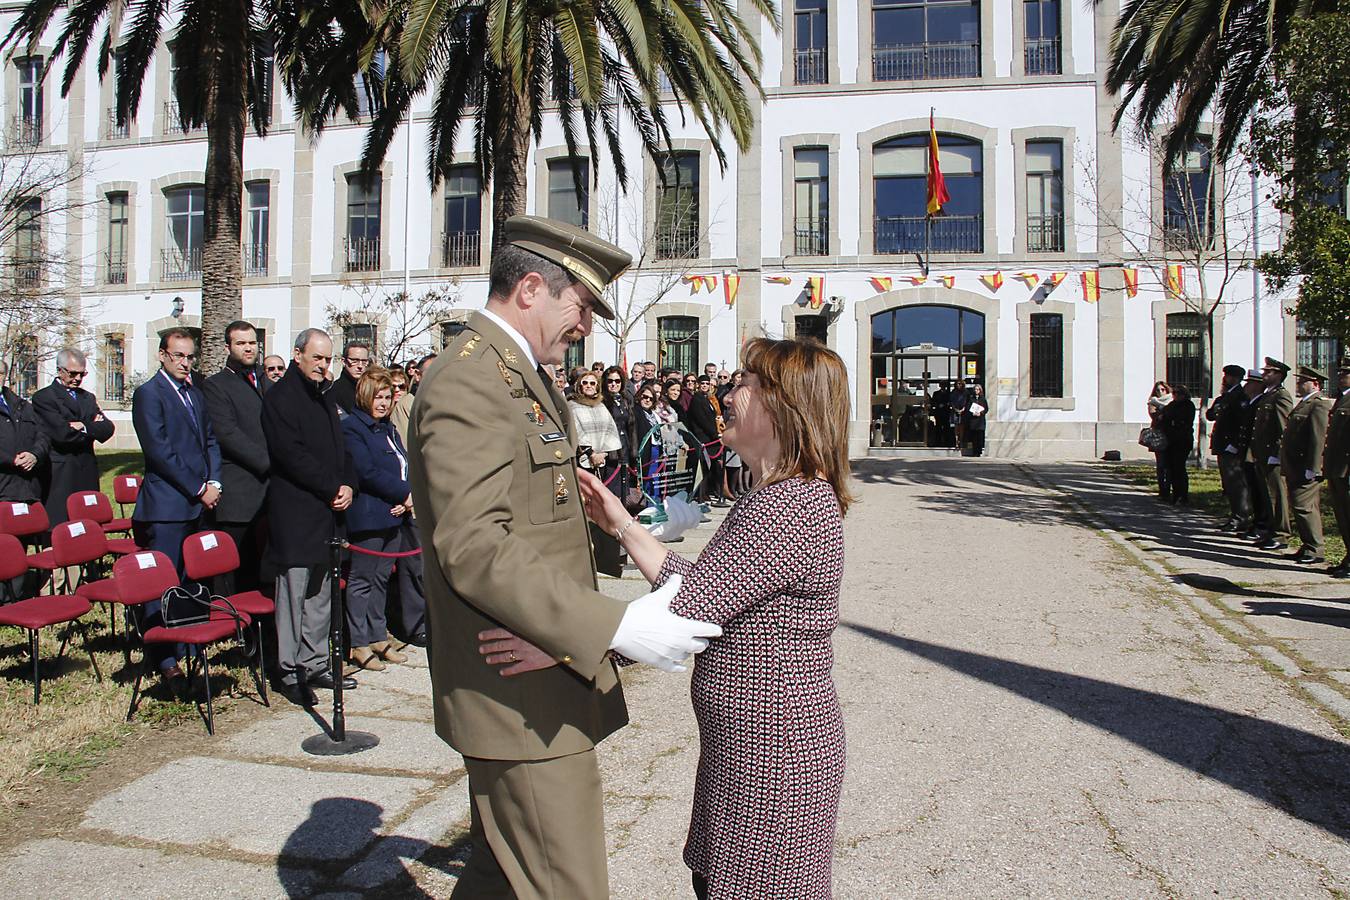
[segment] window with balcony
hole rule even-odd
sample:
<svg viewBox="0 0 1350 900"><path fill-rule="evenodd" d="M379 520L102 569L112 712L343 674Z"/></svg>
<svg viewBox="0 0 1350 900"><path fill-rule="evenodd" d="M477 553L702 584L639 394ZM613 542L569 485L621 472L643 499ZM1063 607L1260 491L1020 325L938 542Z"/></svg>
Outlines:
<svg viewBox="0 0 1350 900"><path fill-rule="evenodd" d="M39 389L39 359L41 354L40 345L37 337L33 335L25 335L18 340L13 350L13 360L11 372L15 394L23 398L30 398L35 391Z"/></svg>
<svg viewBox="0 0 1350 900"><path fill-rule="evenodd" d="M381 203L381 176L377 171L367 183L357 172L347 176L347 213L345 247L345 270L349 272L378 271L380 267Z"/></svg>
<svg viewBox="0 0 1350 900"><path fill-rule="evenodd" d="M382 50L377 50L371 62L373 78L368 78L364 73L358 72L356 76L355 85L358 117L367 118L382 107L382 98L378 91L378 86L382 84L386 65L386 53Z"/></svg>
<svg viewBox="0 0 1350 900"><path fill-rule="evenodd" d="M40 57L30 57L15 61L18 83L17 110L11 122L10 143L19 147L33 147L41 143L43 134L43 118L44 110L42 74L44 60Z"/></svg>
<svg viewBox="0 0 1350 900"><path fill-rule="evenodd" d="M131 116L124 122L119 124L116 112L115 101L116 84L120 82L125 64L125 53L121 51L114 51L111 60L111 70L110 86L112 90L112 101L114 105L106 110L106 135L108 139L125 139L131 137Z"/></svg>
<svg viewBox="0 0 1350 900"><path fill-rule="evenodd" d="M661 174L664 180L657 188L655 234L657 259L678 259L698 256L700 241L700 164L698 152L675 152L664 157L661 163Z"/></svg>
<svg viewBox="0 0 1350 900"><path fill-rule="evenodd" d="M1063 142L1056 140L1040 140L1026 142L1027 248L1029 252L1063 252L1065 248L1063 181Z"/></svg>
<svg viewBox="0 0 1350 900"><path fill-rule="evenodd" d="M1060 0L1024 0L1023 6L1024 28L1024 72L1028 75L1053 75L1062 73L1061 50L1061 37Z"/></svg>
<svg viewBox="0 0 1350 900"><path fill-rule="evenodd" d="M467 267L481 265L482 188L477 170L471 164L452 167L445 181L444 222L442 256L442 264L447 267Z"/></svg>
<svg viewBox="0 0 1350 900"><path fill-rule="evenodd" d="M21 290L30 290L41 285L43 272L42 219L42 199L30 198L19 202L14 225L14 251L13 268L16 287Z"/></svg>
<svg viewBox="0 0 1350 900"><path fill-rule="evenodd" d="M1206 138L1198 138L1164 179L1162 232L1166 249L1191 250L1208 248L1212 245L1215 228L1213 169L1210 141Z"/></svg>
<svg viewBox="0 0 1350 900"><path fill-rule="evenodd" d="M920 132L875 144L873 154L874 202L874 247L877 254L898 254L921 253L927 249L937 253L982 253L984 240L983 205L982 144L977 140L953 135L939 134L939 162L950 197L941 214L928 219L927 214L927 180L928 134Z"/></svg>
<svg viewBox="0 0 1350 900"><path fill-rule="evenodd" d="M1064 393L1064 315L1053 313L1039 313L1030 315L1030 398L1062 398Z"/></svg>
<svg viewBox="0 0 1350 900"><path fill-rule="evenodd" d="M828 47L827 0L795 0L794 15L794 83L799 85L812 84L824 84L828 82Z"/></svg>
<svg viewBox="0 0 1350 900"><path fill-rule="evenodd" d="M549 217L583 228L588 228L589 212L589 161L585 159L576 159L577 170L574 176L572 161L566 158L548 160L547 166L547 181L548 187L547 208ZM581 192L578 197L578 182Z"/></svg>
<svg viewBox="0 0 1350 900"><path fill-rule="evenodd" d="M1195 397L1208 396L1203 357L1204 318L1199 313L1170 313L1166 317L1166 381L1173 385L1184 385Z"/></svg>
<svg viewBox="0 0 1350 900"><path fill-rule="evenodd" d="M125 337L121 334L107 334L104 339L102 358L102 366L104 382L103 399L109 402L125 402Z"/></svg>
<svg viewBox="0 0 1350 900"><path fill-rule="evenodd" d="M804 147L794 150L794 251L796 255L828 255L830 251L828 222L829 208L829 150L823 147Z"/></svg>
<svg viewBox="0 0 1350 900"><path fill-rule="evenodd" d="M345 347L354 343L363 343L371 349L371 358L375 358L375 350L377 346L378 330L377 325L370 323L351 323L343 326L343 346Z"/></svg>
<svg viewBox="0 0 1350 900"><path fill-rule="evenodd" d="M270 184L266 181L257 181L246 184L246 226L244 238L244 258L243 263L245 276L261 277L268 275L269 259L270 200Z"/></svg>
<svg viewBox="0 0 1350 900"><path fill-rule="evenodd" d="M179 53L171 46L168 50L169 68L169 99L163 102L164 129L166 133L196 134L204 130L201 126L184 124L182 116L183 110L178 98L180 97L179 81L185 70L181 63Z"/></svg>
<svg viewBox="0 0 1350 900"><path fill-rule="evenodd" d="M105 283L110 284L128 284L129 205L129 197L128 192L109 192L106 196L108 223L108 244L104 261Z"/></svg>
<svg viewBox="0 0 1350 900"><path fill-rule="evenodd" d="M440 323L441 340L442 348L448 347L456 337L466 329L467 325L464 321L448 321Z"/></svg>
<svg viewBox="0 0 1350 900"><path fill-rule="evenodd" d="M161 251L162 279L168 281L199 280L202 270L202 252L204 244L204 190L202 186L188 186L165 191L167 227L165 248Z"/></svg>
<svg viewBox="0 0 1350 900"><path fill-rule="evenodd" d="M1308 366L1329 374L1334 380L1336 371L1344 353L1344 346L1339 337L1307 327L1300 319L1296 324L1296 357L1298 366Z"/></svg>
<svg viewBox="0 0 1350 900"><path fill-rule="evenodd" d="M683 373L698 372L700 363L699 342L699 321L696 317L678 316L658 317L657 324L660 359L659 365L663 367L674 367Z"/></svg>
<svg viewBox="0 0 1350 900"><path fill-rule="evenodd" d="M872 0L873 34L872 63L874 81L901 81L980 77L980 9L978 0Z"/></svg>

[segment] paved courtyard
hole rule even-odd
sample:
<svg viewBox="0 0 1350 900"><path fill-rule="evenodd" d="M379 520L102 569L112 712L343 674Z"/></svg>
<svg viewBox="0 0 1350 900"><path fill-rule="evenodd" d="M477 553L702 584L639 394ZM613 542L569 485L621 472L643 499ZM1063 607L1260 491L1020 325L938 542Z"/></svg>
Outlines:
<svg viewBox="0 0 1350 900"><path fill-rule="evenodd" d="M1221 539L1210 523L1190 511L1164 510L1099 466L956 460L867 460L856 465L860 500L847 520L847 564L835 667L850 743L834 871L835 895L842 898L929 896L1143 897L1236 896L1322 897L1350 894L1350 629L1350 584L1336 583ZM351 757L309 758L297 748L319 725L285 702L248 722L226 719L219 735L91 799L66 828L51 828L20 846L0 869L7 884L38 886L49 897L447 897L462 856L467 804L462 764L432 733L424 657L370 676L349 696L349 727L378 733L379 748ZM698 751L685 677L632 668L624 674L633 724L602 747L613 894L634 900L692 897L680 857ZM629 598L646 589L634 572L604 588ZM714 520L674 549L694 555L712 533Z"/></svg>

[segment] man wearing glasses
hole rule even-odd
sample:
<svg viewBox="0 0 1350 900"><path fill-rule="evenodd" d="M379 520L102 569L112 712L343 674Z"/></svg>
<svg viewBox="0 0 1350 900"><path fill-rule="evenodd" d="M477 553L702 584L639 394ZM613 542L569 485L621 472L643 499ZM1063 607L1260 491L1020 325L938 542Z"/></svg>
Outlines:
<svg viewBox="0 0 1350 900"><path fill-rule="evenodd" d="M371 365L371 348L367 343L360 341L350 341L343 348L343 371L327 392L332 398L343 416L351 414L356 408L355 403L356 383Z"/></svg>
<svg viewBox="0 0 1350 900"><path fill-rule="evenodd" d="M275 355L269 355L264 358L263 365L265 376L269 382L275 383L283 377L286 369L286 365L285 361L282 357Z"/></svg>
<svg viewBox="0 0 1350 900"><path fill-rule="evenodd" d="M107 442L114 435L115 425L104 416L93 394L81 387L87 372L86 356L76 348L65 348L56 353L57 373L53 384L34 393L31 402L43 429L50 440L50 467L42 500L53 525L67 520L66 501L71 494L83 491L98 491L100 484L99 469L94 450L95 444Z"/></svg>

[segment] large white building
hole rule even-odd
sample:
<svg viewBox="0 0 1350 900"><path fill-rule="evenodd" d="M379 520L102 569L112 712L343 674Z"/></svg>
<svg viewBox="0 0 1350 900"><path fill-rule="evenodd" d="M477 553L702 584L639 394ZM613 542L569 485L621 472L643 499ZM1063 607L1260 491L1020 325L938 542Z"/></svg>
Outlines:
<svg viewBox="0 0 1350 900"><path fill-rule="evenodd" d="M752 146L720 168L707 138L694 125L677 129L666 188L633 136L626 150L633 174L627 194L617 190L608 158L584 161L601 176L579 209L559 126L550 120L531 160L530 212L575 218L630 249L642 262L620 284L616 301L635 321L625 348L600 330L577 353L578 360L653 360L690 369L709 361L733 368L741 341L752 335L816 334L842 355L852 372L851 450L932 444L938 437L923 409L927 394L954 377L982 381L992 398L987 453L1012 456L1095 457L1112 448L1134 453L1146 396L1156 378L1202 384L1199 319L1164 286L1168 265L1182 264L1180 287L1189 295L1218 296L1213 362L1250 364L1264 354L1326 365L1340 351L1331 341L1301 337L1279 298L1254 299L1249 263L1254 226L1266 250L1278 236L1278 219L1268 206L1254 210L1246 167L1232 163L1216 174L1206 203L1204 148L1187 157L1180 180L1164 185L1158 155L1110 129L1114 103L1102 84L1113 6L1042 0L797 0L782 12L782 35L762 28L764 94ZM365 188L354 178L366 130L361 122L331 127L316 144L299 131L279 89L268 136L245 141L245 316L264 331L267 351L285 355L298 330L330 326L332 309L365 310L381 295L454 285L456 311L443 333L485 301L490 203L479 192L465 128L464 167L433 190L424 172L429 103L423 102L395 140L376 186ZM84 165L83 196L92 210L64 238L83 275L67 294L79 306L93 389L120 424L119 443L133 442L127 385L154 368L158 334L169 327L199 325L204 139L175 126L169 44L159 49L134 122L122 132L113 123L111 88L87 65L64 101L54 83L35 84L38 57L7 64L3 101L10 149L33 143ZM931 111L952 202L925 234L925 155ZM1187 236L1187 209L1213 237L1202 259ZM374 317L350 334L380 338L391 325ZM916 255L928 242L932 267L923 283ZM0 8L6 30L19 7ZM726 276L737 286L729 305Z"/></svg>

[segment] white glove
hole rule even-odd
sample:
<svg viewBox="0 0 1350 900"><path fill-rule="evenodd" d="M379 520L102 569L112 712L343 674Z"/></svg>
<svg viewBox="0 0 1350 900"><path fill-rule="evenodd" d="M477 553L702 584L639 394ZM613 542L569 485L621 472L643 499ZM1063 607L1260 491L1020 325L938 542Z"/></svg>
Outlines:
<svg viewBox="0 0 1350 900"><path fill-rule="evenodd" d="M1305 472L1305 481L1310 482L1314 480L1316 476L1313 470L1307 469Z"/></svg>
<svg viewBox="0 0 1350 900"><path fill-rule="evenodd" d="M1230 443L1225 449L1224 452L1230 454L1235 454L1238 452L1236 447Z"/></svg>
<svg viewBox="0 0 1350 900"><path fill-rule="evenodd" d="M1269 456L1267 460L1267 464L1274 466L1280 465L1280 461L1278 456Z"/></svg>
<svg viewBox="0 0 1350 900"><path fill-rule="evenodd" d="M714 624L683 618L672 613L669 608L682 583L681 575L673 575L662 588L630 602L609 647L629 659L655 666L669 672L682 672L687 670L682 663L692 654L699 653L708 646L707 638L720 637L723 629Z"/></svg>

